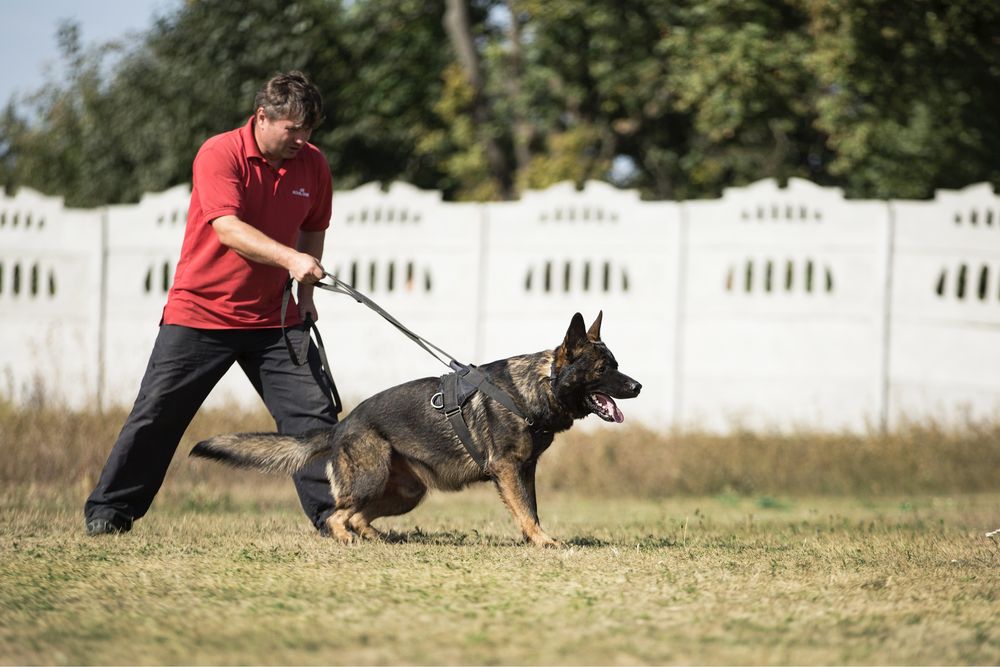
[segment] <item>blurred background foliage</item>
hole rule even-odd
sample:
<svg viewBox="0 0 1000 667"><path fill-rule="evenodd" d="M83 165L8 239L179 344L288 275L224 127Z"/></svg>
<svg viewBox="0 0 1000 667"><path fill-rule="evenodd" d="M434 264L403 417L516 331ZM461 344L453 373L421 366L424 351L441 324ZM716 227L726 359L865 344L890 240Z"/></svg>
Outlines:
<svg viewBox="0 0 1000 667"><path fill-rule="evenodd" d="M255 90L272 74L292 68L306 71L323 91L327 120L312 138L329 159L338 190L368 182L402 180L423 188L443 190L447 199L502 199L562 181L606 180L654 199L709 197L762 178L798 176L844 188L849 197L916 198L982 181L1000 182L1000 3L971 0L375 0L185 1L133 41L83 50L77 25L62 24L56 36L68 73L27 97L9 100L0 116L0 181L10 190L23 184L81 207L139 200L139 195L189 181L192 157L205 138L246 122Z"/></svg>

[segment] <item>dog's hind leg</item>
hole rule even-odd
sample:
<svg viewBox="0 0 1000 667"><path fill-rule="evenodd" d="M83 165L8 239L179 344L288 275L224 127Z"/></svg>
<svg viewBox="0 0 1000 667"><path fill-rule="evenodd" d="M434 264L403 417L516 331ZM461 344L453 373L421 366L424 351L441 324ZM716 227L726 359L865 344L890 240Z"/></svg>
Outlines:
<svg viewBox="0 0 1000 667"><path fill-rule="evenodd" d="M331 492L334 502L334 511L327 519L326 524L332 536L342 542L349 543L355 541L357 533L350 520L383 495L390 476L391 449L385 440L368 431L358 438L346 433L339 441L333 457L327 468L327 475L331 484Z"/></svg>
<svg viewBox="0 0 1000 667"><path fill-rule="evenodd" d="M411 468L401 456L393 455L389 476L382 495L364 507L350 518L349 525L358 535L370 539L383 539L382 533L370 525L371 521L381 517L402 515L414 509L425 496L427 491L427 486L414 475Z"/></svg>

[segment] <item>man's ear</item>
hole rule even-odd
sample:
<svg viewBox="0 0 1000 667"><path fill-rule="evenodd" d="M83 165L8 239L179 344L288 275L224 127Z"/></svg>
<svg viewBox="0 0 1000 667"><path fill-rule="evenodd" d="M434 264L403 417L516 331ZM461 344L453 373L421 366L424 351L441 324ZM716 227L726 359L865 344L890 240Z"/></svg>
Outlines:
<svg viewBox="0 0 1000 667"><path fill-rule="evenodd" d="M588 336L591 340L598 341L600 340L600 332L602 321L603 313L602 309L593 323L587 333Z"/></svg>

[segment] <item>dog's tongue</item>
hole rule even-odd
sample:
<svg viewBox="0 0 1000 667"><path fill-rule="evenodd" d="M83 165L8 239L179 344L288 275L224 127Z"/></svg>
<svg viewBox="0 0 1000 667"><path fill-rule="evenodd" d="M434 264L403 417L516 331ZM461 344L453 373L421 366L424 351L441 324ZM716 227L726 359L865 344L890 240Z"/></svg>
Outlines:
<svg viewBox="0 0 1000 667"><path fill-rule="evenodd" d="M620 423L624 422L624 415L610 396L598 392L595 396L605 409L612 415L615 422Z"/></svg>

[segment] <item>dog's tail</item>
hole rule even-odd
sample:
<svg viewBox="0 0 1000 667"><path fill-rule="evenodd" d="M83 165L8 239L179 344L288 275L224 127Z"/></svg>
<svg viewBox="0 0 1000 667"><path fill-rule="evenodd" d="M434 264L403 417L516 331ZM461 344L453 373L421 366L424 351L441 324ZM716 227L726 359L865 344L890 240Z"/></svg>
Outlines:
<svg viewBox="0 0 1000 667"><path fill-rule="evenodd" d="M234 467L252 468L267 472L291 474L299 470L316 458L329 454L332 450L332 439L336 427L309 432L301 435L284 435L273 433L244 433L220 435L198 443L194 446L189 455L218 461Z"/></svg>

